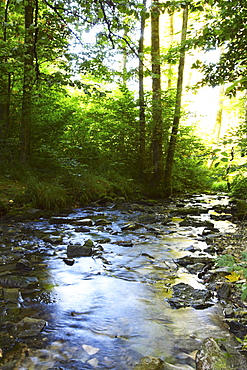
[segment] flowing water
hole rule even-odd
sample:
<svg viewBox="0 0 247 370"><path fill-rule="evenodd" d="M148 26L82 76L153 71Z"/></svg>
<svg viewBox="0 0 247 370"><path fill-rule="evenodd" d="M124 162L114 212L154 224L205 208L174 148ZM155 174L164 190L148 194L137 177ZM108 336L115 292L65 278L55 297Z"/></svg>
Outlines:
<svg viewBox="0 0 247 370"><path fill-rule="evenodd" d="M38 340L32 342L29 355L20 366L20 370L77 369L102 369L128 370L133 368L143 356L150 355L158 357L172 364L181 370L195 369L194 355L205 337L211 336L224 339L230 335L223 321L222 310L218 304L206 309L195 309L191 307L172 309L167 300L171 295L171 286L179 282L185 282L196 288L205 289L198 277L190 273L184 268L179 267L173 260L186 255L205 255L206 242L201 235L204 227L179 227L180 216L171 217L169 222L160 222L169 212L169 203L152 206L125 205L79 209L65 217L64 223L56 224L43 219L25 224L24 227L33 237L33 249L37 248L42 257L39 274L42 282L41 289L33 291L32 295L24 294L19 309L23 316L32 316L46 319L47 323ZM98 252L93 257L76 257L73 265L66 265L67 244L83 243L88 239L92 239ZM227 198L218 199L212 196L193 197L185 206L198 205L210 210L214 203L227 202ZM91 219L93 224L88 231L81 230L70 221ZM215 221L215 225L222 231L234 230L234 226L228 221ZM210 212L193 217L204 220L209 219ZM192 245L196 249L193 253L188 251ZM108 221L104 224L99 219ZM23 249L26 241L22 241ZM47 239L40 235L47 235Z"/></svg>

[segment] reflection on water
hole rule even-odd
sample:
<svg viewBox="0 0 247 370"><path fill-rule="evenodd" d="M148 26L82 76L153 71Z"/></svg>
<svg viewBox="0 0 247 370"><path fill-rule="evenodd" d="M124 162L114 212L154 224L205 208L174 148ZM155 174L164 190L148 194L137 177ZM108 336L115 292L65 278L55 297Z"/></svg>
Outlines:
<svg viewBox="0 0 247 370"><path fill-rule="evenodd" d="M159 357L184 369L195 369L194 355L204 338L211 336L222 338L229 335L223 323L220 307L216 306L201 310L190 308L172 309L166 301L170 294L171 285L182 281L196 288L203 288L199 280L184 269L178 268L173 259L190 254L186 249L192 245L196 246L196 255L203 253L206 243L199 238L196 228L181 228L174 221L171 226L172 233L168 233L169 226L165 228L160 225L162 232L158 235L154 232L142 229L123 232L120 228L127 222L121 212L106 208L104 217L113 221L112 226L93 228L88 234L75 232L72 227L63 230L64 242L82 242L90 237L94 240L101 238L110 238L110 242L103 244L104 252L104 259L97 257L86 257L76 258L73 266L67 266L60 257L66 256L66 244L56 246L56 256L47 258L49 279L53 287L51 293L56 302L49 309L49 322L43 333L46 345L44 349L32 349L30 358L27 358L20 369L35 369L40 370L57 369L100 369L131 370L142 356L150 355ZM119 240L133 240L133 247L122 246L115 243ZM75 218L86 217L86 213L78 211Z"/></svg>

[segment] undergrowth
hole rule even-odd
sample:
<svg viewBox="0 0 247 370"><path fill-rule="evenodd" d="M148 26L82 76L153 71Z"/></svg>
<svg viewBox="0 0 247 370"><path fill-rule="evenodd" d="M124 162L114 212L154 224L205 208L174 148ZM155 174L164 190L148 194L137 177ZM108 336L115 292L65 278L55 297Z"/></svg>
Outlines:
<svg viewBox="0 0 247 370"><path fill-rule="evenodd" d="M230 274L225 277L231 282L236 283L237 283L237 285L241 291L241 299L244 300L247 298L247 252L242 252L240 257L238 258L233 256L229 254L227 254L217 257L216 262L216 266L221 267L227 267L230 273Z"/></svg>

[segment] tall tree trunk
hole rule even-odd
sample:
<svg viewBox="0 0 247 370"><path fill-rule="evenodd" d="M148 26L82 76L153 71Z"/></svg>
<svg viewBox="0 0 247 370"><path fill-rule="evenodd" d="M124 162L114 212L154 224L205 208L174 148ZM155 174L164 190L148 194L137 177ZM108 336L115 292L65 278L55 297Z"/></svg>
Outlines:
<svg viewBox="0 0 247 370"><path fill-rule="evenodd" d="M183 18L181 40L181 47L179 63L178 71L177 88L175 104L175 110L174 115L171 135L167 153L165 173L165 178L164 195L168 198L172 193L172 173L174 161L174 157L176 148L176 144L179 126L180 121L181 105L182 95L183 81L185 58L185 49L184 44L186 40L187 29L188 19L188 5L185 6L183 13Z"/></svg>
<svg viewBox="0 0 247 370"><path fill-rule="evenodd" d="M139 56L139 114L140 136L140 144L139 148L140 166L140 177L143 179L145 171L145 162L146 142L146 125L145 110L144 87L144 70L143 66L144 56L143 57L144 51L144 40L145 20L145 16L144 12L141 16L140 34L138 54ZM143 0L143 12L146 8L146 0Z"/></svg>
<svg viewBox="0 0 247 370"><path fill-rule="evenodd" d="M174 38L174 13L173 13L169 15L169 23L170 21L169 27L170 45L171 48L173 46ZM168 75L168 84L167 86L169 90L172 86L172 75L173 69L171 64L169 64Z"/></svg>
<svg viewBox="0 0 247 370"><path fill-rule="evenodd" d="M153 132L153 165L154 171L153 176L154 186L156 187L160 185L162 181L163 175L163 152L162 148L163 138L162 108L161 99L161 79L160 56L160 51L159 28L159 0L153 0L151 10L151 52L152 74L152 110Z"/></svg>
<svg viewBox="0 0 247 370"><path fill-rule="evenodd" d="M2 152L6 152L6 145L9 137L10 117L10 110L11 88L11 75L9 72L4 76L2 78L2 92L0 98L0 125L2 133L1 137L2 141L1 146ZM7 35L7 31L8 17L9 10L10 0L7 0L6 3L4 13L3 37L3 41L6 42L8 41ZM7 64L8 60L6 57L3 61Z"/></svg>
<svg viewBox="0 0 247 370"><path fill-rule="evenodd" d="M30 130L32 118L32 91L35 77L34 62L34 5L33 0L27 0L25 7L25 50L23 70L23 85L22 106L21 129L20 137L21 151L21 155L20 159L23 164L27 164L29 160L30 154Z"/></svg>
<svg viewBox="0 0 247 370"><path fill-rule="evenodd" d="M214 139L215 144L218 146L220 140L222 124L222 119L223 107L222 107L224 99L225 93L225 87L221 85L220 88L219 97L218 108L216 116L215 124L214 125L214 129L213 133Z"/></svg>

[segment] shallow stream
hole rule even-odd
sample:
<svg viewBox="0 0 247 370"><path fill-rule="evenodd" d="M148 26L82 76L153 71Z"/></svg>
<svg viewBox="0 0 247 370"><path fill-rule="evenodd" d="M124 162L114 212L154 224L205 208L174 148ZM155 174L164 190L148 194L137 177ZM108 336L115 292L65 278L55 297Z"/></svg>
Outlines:
<svg viewBox="0 0 247 370"><path fill-rule="evenodd" d="M90 207L83 209L76 209L70 214L59 215L59 223L54 217L53 221L44 219L1 226L6 232L5 239L12 243L11 251L20 258L24 254L31 262L39 257L39 267L23 274L39 277L39 288L22 291L18 304L8 303L4 306L5 315L22 318L28 316L44 319L48 323L39 335L28 342L29 354L19 365L20 370L45 370L100 369L131 370L143 356L151 355L160 358L173 365L174 369L187 370L195 369L195 354L204 339L210 336L217 338L229 338L229 331L223 319L222 310L218 303L206 309L195 309L191 307L175 309L170 306L168 299L172 295L171 286L182 281L196 288L204 289L202 282L196 275L177 265L176 259L187 255L200 256L208 255L204 250L207 246L203 233L205 227L179 226L183 216L173 215L170 210L176 208L176 203L151 204L113 204L106 207ZM199 207L206 211L193 218L200 220L208 220L214 204L227 203L227 197L205 196L195 196L184 201L183 207ZM83 244L88 239L92 240L97 252L92 256L67 259L67 245ZM222 232L232 232L235 226L228 221L211 221ZM11 267L11 260L1 265L1 271ZM90 226L84 226L86 220L92 220Z"/></svg>

